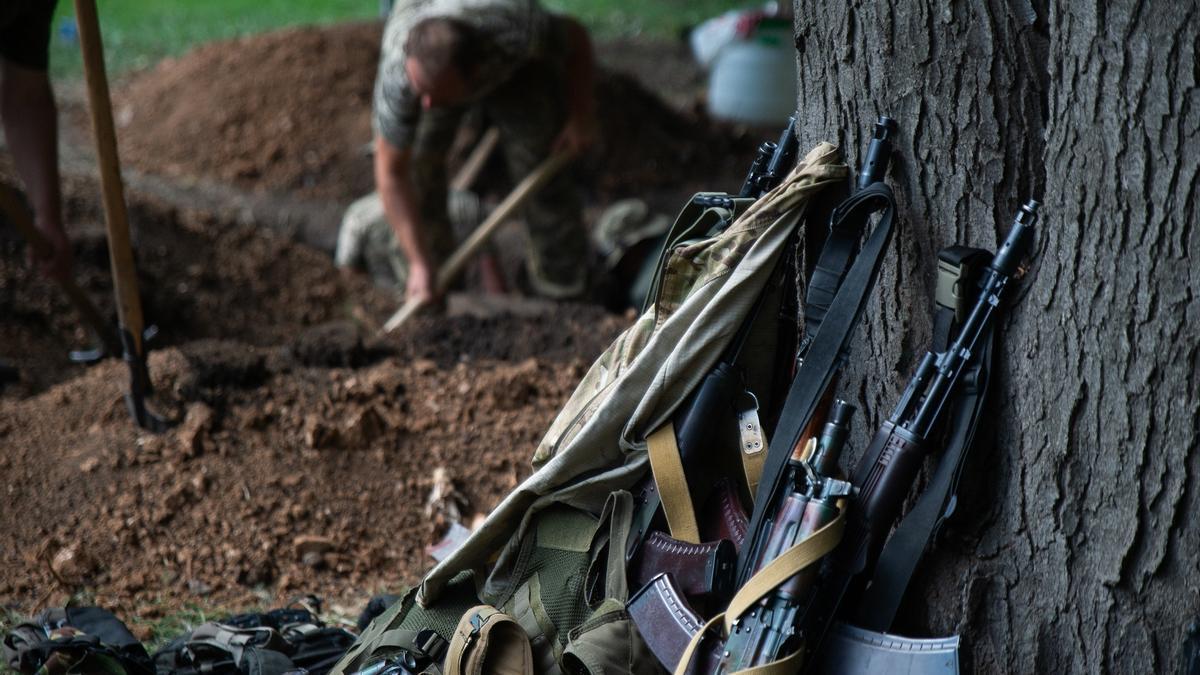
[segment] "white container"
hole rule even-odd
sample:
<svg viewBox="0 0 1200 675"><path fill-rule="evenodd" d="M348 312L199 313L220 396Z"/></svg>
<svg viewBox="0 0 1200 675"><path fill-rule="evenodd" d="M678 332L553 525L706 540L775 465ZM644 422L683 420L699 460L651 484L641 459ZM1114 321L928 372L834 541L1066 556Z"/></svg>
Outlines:
<svg viewBox="0 0 1200 675"><path fill-rule="evenodd" d="M734 42L725 46L717 57L709 80L708 101L709 114L717 118L758 125L780 125L795 111L797 94L796 67L790 29L786 27L770 27L764 25L748 40Z"/></svg>

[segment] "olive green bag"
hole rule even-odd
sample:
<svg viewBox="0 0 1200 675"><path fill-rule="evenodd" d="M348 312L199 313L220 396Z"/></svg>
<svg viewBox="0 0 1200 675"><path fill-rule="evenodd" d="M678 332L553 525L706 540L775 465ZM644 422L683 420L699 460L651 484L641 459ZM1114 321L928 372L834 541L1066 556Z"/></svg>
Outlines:
<svg viewBox="0 0 1200 675"><path fill-rule="evenodd" d="M725 208L689 201L668 236L647 307L640 317L595 361L533 454L534 473L501 502L463 545L429 572L419 585L374 620L332 672L336 675L366 670L375 675L391 663L421 673L487 672L490 646L503 640L507 656L495 672L586 673L593 675L661 672L624 608L629 594L624 558L634 502L628 490L648 471L645 437L665 422L714 364L764 292L810 201L849 175L834 146L823 142L810 151L781 185L754 202ZM513 624L520 626L529 642L529 661L523 660L524 650Z"/></svg>
<svg viewBox="0 0 1200 675"><path fill-rule="evenodd" d="M496 613L520 627L531 649L530 673L606 673L656 672L653 656L648 652L623 609L628 596L623 556L632 507L630 495L622 490L612 495L600 518L564 504L541 512L530 534L523 540L515 574L522 581L514 586L512 593L477 621L476 632L482 635L485 619ZM332 672L348 674L391 659L416 665L425 673L471 672L457 663L482 662L485 657L472 651L491 652L485 638L469 634L456 641L455 636L482 611L474 573L462 573L450 582L436 604L425 608L416 602L415 588L375 619ZM490 637L507 645L512 642L512 632ZM488 667L482 672L509 672Z"/></svg>

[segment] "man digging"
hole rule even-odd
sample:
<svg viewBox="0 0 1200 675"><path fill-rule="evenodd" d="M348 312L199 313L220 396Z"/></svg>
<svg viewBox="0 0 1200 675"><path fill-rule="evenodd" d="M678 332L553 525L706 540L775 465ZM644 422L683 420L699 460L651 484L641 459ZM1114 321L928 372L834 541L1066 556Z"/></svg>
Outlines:
<svg viewBox="0 0 1200 675"><path fill-rule="evenodd" d="M578 153L592 143L595 127L593 91L594 69L590 38L576 20L547 12L533 0L409 0L394 7L384 31L373 106L375 193L356 201L344 215L335 256L338 266L364 266L377 281L405 287L407 301L438 301L437 271L455 247L447 196L446 156L465 111L475 106L499 132L502 152L510 177L518 181L553 152ZM530 242L525 264L530 290L551 300L581 297L586 288L587 240L581 217L581 198L568 173L559 173L528 202L523 213Z"/></svg>

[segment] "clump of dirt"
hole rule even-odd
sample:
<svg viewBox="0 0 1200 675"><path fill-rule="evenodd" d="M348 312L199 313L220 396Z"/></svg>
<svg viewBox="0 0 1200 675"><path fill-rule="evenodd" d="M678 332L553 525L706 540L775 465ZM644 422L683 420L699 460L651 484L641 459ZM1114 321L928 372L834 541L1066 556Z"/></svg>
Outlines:
<svg viewBox="0 0 1200 675"><path fill-rule="evenodd" d="M116 90L115 102L122 156L135 166L174 177L199 176L256 189L294 192L313 197L347 197L365 193L371 186L371 163L365 148L371 137L369 113L382 27L378 21L321 27L301 27L204 45L177 59L167 59Z"/></svg>
<svg viewBox="0 0 1200 675"><path fill-rule="evenodd" d="M235 607L283 602L303 591L353 605L377 591L413 582L432 562L425 551L446 524L428 516L426 503L440 466L468 515L487 511L529 474L532 450L590 362L627 322L591 306L558 306L553 315L518 318L417 317L410 328L381 341L371 330L396 305L393 297L334 269L327 257L253 229L152 203L132 196L147 314L160 325L163 337L149 360L157 409L175 423L164 435L136 430L122 402L128 370L117 358L86 368L67 363L61 348L79 339L70 311L51 286L25 269L22 247L10 241L0 247L0 353L33 378L0 393L0 474L6 477L0 512L20 515L0 520L0 596L10 608L27 612L87 589L96 603L125 615L154 616L188 604ZM108 311L107 260L99 254L95 221L76 234L79 278ZM70 220L85 223L95 215L94 186L68 183ZM54 353L25 349L38 342L55 345Z"/></svg>
<svg viewBox="0 0 1200 675"><path fill-rule="evenodd" d="M354 199L374 188L369 155L371 100L378 59L381 23L369 22L295 28L203 46L177 59L169 59L128 81L116 91L116 105L123 159L139 169L181 178L202 177L251 189L344 200ZM728 169L740 176L753 152L754 142L730 127L713 122L699 112L675 110L631 76L601 69L597 78L597 110L601 139L582 163L585 176L604 197L628 197L649 189L702 180L709 190L715 174Z"/></svg>
<svg viewBox="0 0 1200 675"><path fill-rule="evenodd" d="M432 564L425 551L438 534L423 512L435 467L444 467L471 509L486 511L529 473L528 458L541 434L587 365L579 357L562 363L533 358L517 364L486 359L445 369L430 361L389 357L359 369L307 367L244 344L227 342L224 350L247 352L274 366L258 386L233 381L216 389L220 395L190 398L189 384L206 378L195 370L229 362L214 359L213 346L196 351L191 343L154 353L150 365L161 405L183 419L163 436L136 432L121 405L123 365L111 360L34 398L0 403L0 437L11 450L2 458L11 489L2 497L5 513L24 515L5 521L0 594L27 608L49 593L89 588L101 604L132 614L164 599L170 605L196 600L231 605L256 604L251 591L262 588L282 599L301 591L343 601L364 600L371 592L412 582ZM66 551L92 562L66 573L51 564ZM318 558L307 557L299 542L316 537L329 542Z"/></svg>

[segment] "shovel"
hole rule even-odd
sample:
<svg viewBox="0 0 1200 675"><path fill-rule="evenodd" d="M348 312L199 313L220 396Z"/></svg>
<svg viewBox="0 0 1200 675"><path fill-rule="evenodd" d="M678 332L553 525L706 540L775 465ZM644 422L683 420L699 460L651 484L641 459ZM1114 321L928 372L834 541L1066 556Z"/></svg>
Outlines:
<svg viewBox="0 0 1200 675"><path fill-rule="evenodd" d="M146 362L144 338L144 322L139 295L111 107L95 0L75 0L74 4L84 67L92 126L98 158L111 267L113 276L122 351L130 372L130 389L125 398L128 409L139 427L156 433L164 431L168 426L165 420L147 408L145 399L151 388Z"/></svg>
<svg viewBox="0 0 1200 675"><path fill-rule="evenodd" d="M487 242L512 213L538 191L573 158L566 154L552 155L526 176L454 253L439 270L436 281L436 289L440 294L452 283L468 262ZM409 300L384 323L383 332L390 333L408 321L427 302L422 300Z"/></svg>
<svg viewBox="0 0 1200 675"><path fill-rule="evenodd" d="M97 361L110 354L120 354L121 344L116 334L84 291L71 278L55 279L82 320L90 328L98 345L92 349L71 352L70 357L73 361L84 363ZM0 186L0 209L15 226L17 230L27 241L39 258L48 255L51 245L37 229L31 219L20 197L15 189L7 186Z"/></svg>

